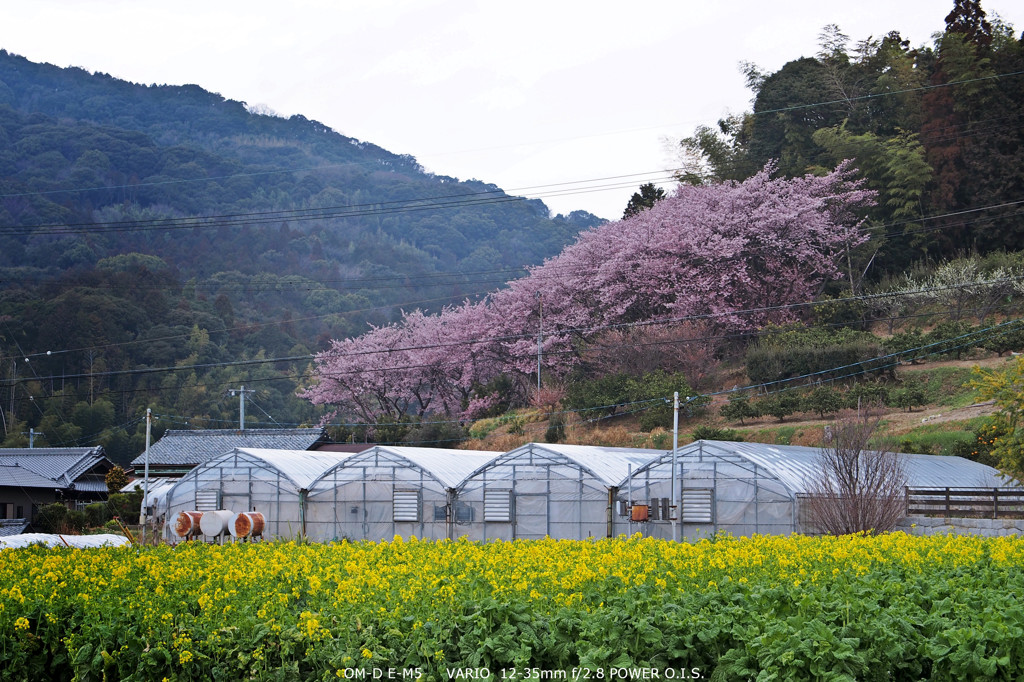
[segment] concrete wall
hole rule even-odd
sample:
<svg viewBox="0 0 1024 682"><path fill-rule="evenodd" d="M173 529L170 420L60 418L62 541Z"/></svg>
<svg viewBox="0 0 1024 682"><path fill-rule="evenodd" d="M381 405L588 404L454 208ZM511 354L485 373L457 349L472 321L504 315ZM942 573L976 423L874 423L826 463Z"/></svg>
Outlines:
<svg viewBox="0 0 1024 682"><path fill-rule="evenodd" d="M897 525L895 530L917 535L929 535L939 533L969 534L993 537L1018 534L1024 534L1024 519L991 519L969 518L951 518L916 516L908 516Z"/></svg>

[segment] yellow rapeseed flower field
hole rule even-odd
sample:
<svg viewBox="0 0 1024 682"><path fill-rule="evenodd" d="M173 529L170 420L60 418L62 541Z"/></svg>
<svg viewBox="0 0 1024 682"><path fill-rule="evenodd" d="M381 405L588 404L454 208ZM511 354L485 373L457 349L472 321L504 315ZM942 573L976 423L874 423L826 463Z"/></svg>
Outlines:
<svg viewBox="0 0 1024 682"><path fill-rule="evenodd" d="M447 679L485 671L494 679L613 679L628 669L680 679L706 678L747 679L766 671L788 679L878 679L1011 679L1024 674L1024 610L1017 595L1024 594L1024 540L1014 537L991 539L957 535L921 537L895 533L876 536L716 538L695 543L674 543L639 537L592 541L432 542L395 538L392 542L313 544L275 542L77 550L34 548L0 551L0 677L4 679L338 679L372 675Z"/></svg>

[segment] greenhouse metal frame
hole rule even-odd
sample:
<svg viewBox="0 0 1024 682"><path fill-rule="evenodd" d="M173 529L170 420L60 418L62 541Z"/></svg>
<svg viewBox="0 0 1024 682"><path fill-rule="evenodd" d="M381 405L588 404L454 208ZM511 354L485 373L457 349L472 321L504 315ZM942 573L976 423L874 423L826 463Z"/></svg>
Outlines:
<svg viewBox="0 0 1024 682"><path fill-rule="evenodd" d="M234 512L257 511L263 514L266 521L264 538L297 538L306 535L306 494L313 481L326 471L342 462L353 454L322 451L236 448L211 459L192 470L167 491L163 505L164 537L169 542L181 541L172 531L177 513L185 511L203 511L228 510Z"/></svg>
<svg viewBox="0 0 1024 682"><path fill-rule="evenodd" d="M459 503L469 509L474 522L463 528L463 535L476 540L504 540L540 538L573 539L599 538L614 536L613 515L618 511L617 497L620 486L632 470L637 470L662 456L665 451L578 445L529 443L501 455L466 477L456 492Z"/></svg>
<svg viewBox="0 0 1024 682"><path fill-rule="evenodd" d="M462 537L481 541L550 538L561 539L605 538L638 533L656 538L694 540L724 531L733 535L813 533L804 502L812 492L821 448L703 440L680 447L674 459L671 451L576 445L529 443L506 453L410 447L373 446L359 453L238 448L212 459L187 474L167 492L162 507L167 541L180 541L170 532L179 511L260 511L265 519L264 538L306 538L316 540L389 540L396 536L439 540ZM995 488L1007 485L996 469L958 457L902 454L908 487L929 488L964 486ZM673 458L676 462L676 487L671 486Z"/></svg>
<svg viewBox="0 0 1024 682"><path fill-rule="evenodd" d="M456 499L455 490L466 476L500 455L500 452L411 447L375 446L350 457L324 473L309 487L307 526L310 538L321 540L389 540L396 536L436 539L453 538L463 534L462 530L475 521L470 511Z"/></svg>
<svg viewBox="0 0 1024 682"><path fill-rule="evenodd" d="M699 440L677 449L678 499L671 501L671 451L639 470L623 485L622 493L639 502L670 510L682 500L680 536L691 540L724 532L734 535L814 533L802 504L814 491L813 483L820 469L821 448L726 441ZM916 454L901 454L908 485L923 488L967 485L992 488L1007 485L997 469L959 457ZM672 539L672 525L662 517L638 524L620 516L617 525L624 532L640 532L648 536Z"/></svg>

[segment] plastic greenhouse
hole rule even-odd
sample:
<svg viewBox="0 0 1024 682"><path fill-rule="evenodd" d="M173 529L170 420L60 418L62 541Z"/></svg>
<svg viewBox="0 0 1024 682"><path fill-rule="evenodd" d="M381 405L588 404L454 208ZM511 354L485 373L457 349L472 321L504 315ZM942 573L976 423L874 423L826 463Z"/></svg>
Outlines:
<svg viewBox="0 0 1024 682"><path fill-rule="evenodd" d="M187 474L167 492L163 506L165 523L164 538L172 543L179 540L171 530L178 512L226 510L236 512L257 511L262 513L266 521L264 537L293 538L304 534L306 523L306 494L313 481L326 471L353 455L349 453L299 450L279 450L236 448L200 465Z"/></svg>
<svg viewBox="0 0 1024 682"><path fill-rule="evenodd" d="M681 447L677 450L677 495L681 494L682 504L680 537L693 539L724 531L737 536L757 534L786 534L812 531L802 520L801 503L808 496L821 448L701 440ZM1006 484L996 469L960 457L908 454L902 456L909 486L927 488L959 486L998 487ZM621 493L652 507L670 507L672 453L668 452L638 471L623 486ZM643 523L630 523L626 517L618 516L617 528L622 532L639 532L653 537L672 538L672 526L670 521L651 519Z"/></svg>
<svg viewBox="0 0 1024 682"><path fill-rule="evenodd" d="M467 523L461 528L461 534L477 540L532 538L580 539L614 536L613 515L618 506L616 500L619 487L631 473L658 459L665 451L573 445L531 443L498 456L467 477L457 490L458 504Z"/></svg>
<svg viewBox="0 0 1024 682"><path fill-rule="evenodd" d="M454 492L466 476L501 454L497 452L407 447L375 446L348 458L321 474L309 488L307 526L309 537L317 540L350 539L389 540L397 535L430 539L452 538L465 534L463 530L474 522L473 514L457 499Z"/></svg>

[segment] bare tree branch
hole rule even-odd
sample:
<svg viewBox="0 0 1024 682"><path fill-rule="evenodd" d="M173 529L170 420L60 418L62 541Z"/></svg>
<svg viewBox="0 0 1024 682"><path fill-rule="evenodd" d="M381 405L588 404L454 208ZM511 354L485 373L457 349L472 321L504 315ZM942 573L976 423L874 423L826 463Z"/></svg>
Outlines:
<svg viewBox="0 0 1024 682"><path fill-rule="evenodd" d="M886 444L869 449L869 442L877 430L879 417L842 419L831 428L832 438L821 450L815 474L809 485L810 496L804 502L812 526L824 533L837 535L861 532L878 533L892 530L905 513L905 488L907 479L902 457Z"/></svg>

